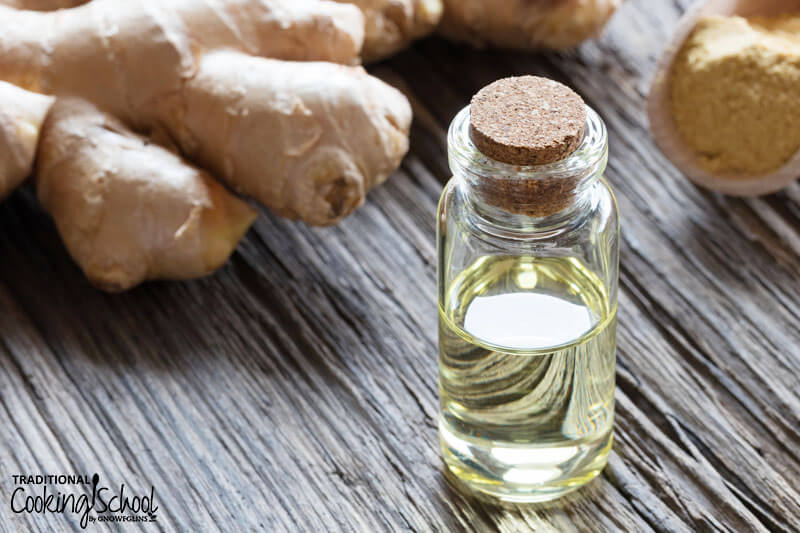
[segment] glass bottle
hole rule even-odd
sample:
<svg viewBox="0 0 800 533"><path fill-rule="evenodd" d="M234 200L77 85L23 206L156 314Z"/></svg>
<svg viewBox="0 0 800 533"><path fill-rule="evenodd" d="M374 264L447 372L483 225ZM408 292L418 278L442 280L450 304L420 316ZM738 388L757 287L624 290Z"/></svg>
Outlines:
<svg viewBox="0 0 800 533"><path fill-rule="evenodd" d="M619 218L615 197L603 176L608 156L606 127L598 115L587 105L585 131L577 149L561 160L541 165L518 166L491 159L477 148L470 134L470 106L461 111L451 125L448 138L449 159L453 176L442 193L437 218L440 361L440 440L446 465L461 484L475 493L511 502L534 502L551 500L582 485L597 476L606 464L613 437L619 237Z"/></svg>

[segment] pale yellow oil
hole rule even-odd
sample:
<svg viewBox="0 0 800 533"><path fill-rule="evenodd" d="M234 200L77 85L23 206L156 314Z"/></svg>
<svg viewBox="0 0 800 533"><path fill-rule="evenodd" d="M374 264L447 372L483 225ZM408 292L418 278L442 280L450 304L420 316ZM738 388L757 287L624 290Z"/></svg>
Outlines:
<svg viewBox="0 0 800 533"><path fill-rule="evenodd" d="M538 258L509 256L484 256L460 274L443 292L439 310L440 336L440 434L444 458L451 472L472 491L510 502L546 501L562 495L596 477L605 465L613 439L616 309L616 302L610 302L604 283L575 257Z"/></svg>

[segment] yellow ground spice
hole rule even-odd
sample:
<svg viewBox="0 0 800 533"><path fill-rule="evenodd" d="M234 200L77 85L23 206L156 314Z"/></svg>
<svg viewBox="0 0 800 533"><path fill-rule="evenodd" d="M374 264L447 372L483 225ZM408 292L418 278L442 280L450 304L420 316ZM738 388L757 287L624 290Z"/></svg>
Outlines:
<svg viewBox="0 0 800 533"><path fill-rule="evenodd" d="M701 165L708 171L715 173L732 172L755 174L773 171L785 164L800 148L800 14L768 18L714 17L702 18L679 52L673 65L671 84L671 109L679 132L697 154Z"/></svg>

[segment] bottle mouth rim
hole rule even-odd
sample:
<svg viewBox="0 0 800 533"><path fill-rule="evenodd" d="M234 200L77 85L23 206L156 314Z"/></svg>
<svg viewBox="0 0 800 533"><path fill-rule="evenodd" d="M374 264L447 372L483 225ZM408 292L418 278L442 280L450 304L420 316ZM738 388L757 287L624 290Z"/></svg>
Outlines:
<svg viewBox="0 0 800 533"><path fill-rule="evenodd" d="M590 106L586 105L587 119L584 137L578 148L571 154L562 160L551 163L538 165L516 165L500 162L485 155L473 143L470 133L470 106L466 105L456 116L450 126L448 133L448 152L451 165L455 169L464 170L474 175L489 178L496 176L506 179L513 178L522 180L529 179L573 179L594 174L605 167L608 155L607 129L602 119Z"/></svg>

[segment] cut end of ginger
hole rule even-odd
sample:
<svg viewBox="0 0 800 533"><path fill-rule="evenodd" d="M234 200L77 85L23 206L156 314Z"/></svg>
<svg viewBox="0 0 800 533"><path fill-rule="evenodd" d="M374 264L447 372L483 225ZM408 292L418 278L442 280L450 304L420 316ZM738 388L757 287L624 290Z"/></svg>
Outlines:
<svg viewBox="0 0 800 533"><path fill-rule="evenodd" d="M678 132L695 153L699 164L708 172L716 174L729 173L747 175L765 174L777 170L789 161L800 149L800 14L768 18L752 18L712 16L700 20L676 57L672 70L671 87L671 110Z"/></svg>

